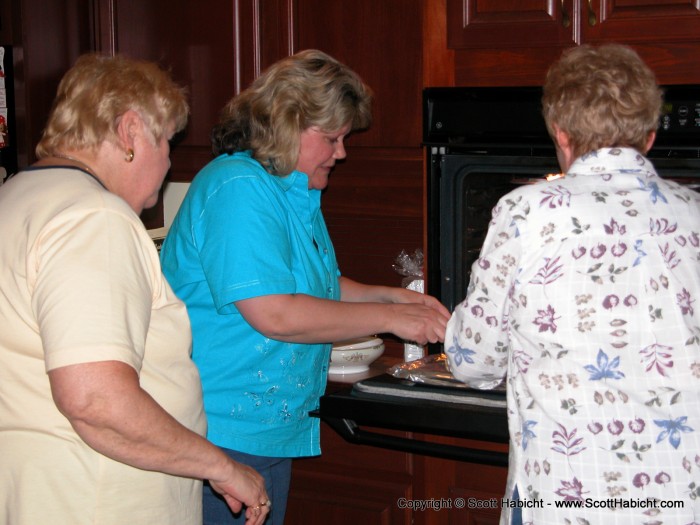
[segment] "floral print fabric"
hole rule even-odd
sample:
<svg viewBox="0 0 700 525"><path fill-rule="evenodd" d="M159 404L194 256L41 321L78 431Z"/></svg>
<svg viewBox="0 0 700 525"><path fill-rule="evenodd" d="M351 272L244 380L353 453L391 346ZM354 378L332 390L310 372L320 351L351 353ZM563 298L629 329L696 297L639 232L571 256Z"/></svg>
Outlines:
<svg viewBox="0 0 700 525"><path fill-rule="evenodd" d="M507 497L517 484L521 500L541 504L523 508L523 523L546 524L692 524L700 521L700 195L689 188L659 177L648 160L633 149L608 147L579 158L563 179L524 186L503 197L494 209L492 221L478 261L473 266L467 297L455 310L447 328L445 351L454 376L477 388L492 388L507 376L508 412L511 440ZM557 508L561 501L581 502L589 508ZM658 502L631 508L636 501ZM684 508L662 508L675 501ZM506 508L501 523L511 522Z"/></svg>

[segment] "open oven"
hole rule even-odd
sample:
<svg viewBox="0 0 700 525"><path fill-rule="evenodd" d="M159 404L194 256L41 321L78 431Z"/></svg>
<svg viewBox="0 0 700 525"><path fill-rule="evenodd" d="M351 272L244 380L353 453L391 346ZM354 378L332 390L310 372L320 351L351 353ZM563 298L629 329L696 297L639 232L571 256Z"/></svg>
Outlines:
<svg viewBox="0 0 700 525"><path fill-rule="evenodd" d="M447 87L425 89L423 97L423 137L426 150L428 206L427 289L451 311L465 296L472 264L478 257L491 217L491 210L501 196L518 186L557 173L559 169L553 144L547 132L541 112L541 87ZM700 86L692 85L665 86L665 106L655 145L648 155L661 176L672 178L697 188L700 184ZM441 352L441 345L434 345L430 352Z"/></svg>
<svg viewBox="0 0 700 525"><path fill-rule="evenodd" d="M559 171L555 150L546 130L541 112L541 89L536 87L427 88L424 92L424 141L427 165L428 214L427 281L428 292L437 296L450 311L465 296L472 263L478 258L494 206L503 195L521 184L527 184ZM314 413L350 442L470 462L501 466L507 465L507 453L424 441L413 437L397 437L371 431L376 427L503 443L508 442L505 394L452 390L433 391L429 388L385 375L358 382L348 389L328 393L321 398L319 410ZM700 86L666 86L666 105L655 145L649 153L660 175L700 189ZM431 345L430 353L442 353L442 345ZM495 396L486 402L484 395Z"/></svg>

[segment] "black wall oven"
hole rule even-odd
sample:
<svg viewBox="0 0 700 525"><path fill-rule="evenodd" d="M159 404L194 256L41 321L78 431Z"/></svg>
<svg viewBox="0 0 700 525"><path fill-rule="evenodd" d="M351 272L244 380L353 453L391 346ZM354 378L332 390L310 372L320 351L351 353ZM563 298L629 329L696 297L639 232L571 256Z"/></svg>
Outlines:
<svg viewBox="0 0 700 525"><path fill-rule="evenodd" d="M425 89L423 95L423 136L427 165L428 230L427 234L428 292L437 297L451 311L465 296L472 264L478 257L491 217L491 211L501 196L522 184L527 184L560 171L552 141L547 132L541 112L541 87L449 87ZM700 189L700 85L665 86L665 107L655 145L648 155L661 175ZM440 345L432 345L431 353L443 351Z"/></svg>

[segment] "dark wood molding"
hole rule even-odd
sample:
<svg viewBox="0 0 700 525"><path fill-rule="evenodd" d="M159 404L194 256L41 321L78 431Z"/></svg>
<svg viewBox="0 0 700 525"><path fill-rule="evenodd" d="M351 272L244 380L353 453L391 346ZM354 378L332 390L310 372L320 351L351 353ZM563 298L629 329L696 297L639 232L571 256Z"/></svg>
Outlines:
<svg viewBox="0 0 700 525"><path fill-rule="evenodd" d="M423 4L423 47L422 51L423 59L423 86L454 86L454 62L455 54L454 50L448 48L447 41L447 31L446 0L426 0Z"/></svg>
<svg viewBox="0 0 700 525"><path fill-rule="evenodd" d="M94 50L98 52L110 55L115 55L118 48L117 43L117 31L115 18L116 0L94 0L92 4L93 20L92 26L94 45Z"/></svg>
<svg viewBox="0 0 700 525"><path fill-rule="evenodd" d="M455 84L459 86L497 86L520 85L541 85L549 67L560 55L564 48L534 48L520 47L511 49L483 49L459 50L455 52ZM660 83L665 84L683 84L700 83L700 70L697 66L697 58L700 53L700 40L696 42L686 42L649 45L635 44L630 45L655 72Z"/></svg>

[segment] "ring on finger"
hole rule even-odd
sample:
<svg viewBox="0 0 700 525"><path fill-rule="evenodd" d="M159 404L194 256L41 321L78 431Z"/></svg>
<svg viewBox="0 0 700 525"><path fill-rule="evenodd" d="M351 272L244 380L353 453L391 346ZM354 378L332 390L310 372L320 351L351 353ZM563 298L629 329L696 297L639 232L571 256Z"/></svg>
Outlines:
<svg viewBox="0 0 700 525"><path fill-rule="evenodd" d="M260 503L260 504L253 507L250 507L254 510L258 510L262 507L266 506L270 508L271 508L271 502L269 499L264 502Z"/></svg>

